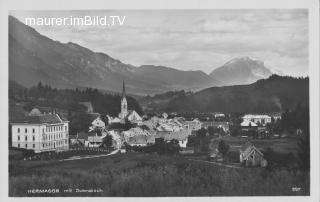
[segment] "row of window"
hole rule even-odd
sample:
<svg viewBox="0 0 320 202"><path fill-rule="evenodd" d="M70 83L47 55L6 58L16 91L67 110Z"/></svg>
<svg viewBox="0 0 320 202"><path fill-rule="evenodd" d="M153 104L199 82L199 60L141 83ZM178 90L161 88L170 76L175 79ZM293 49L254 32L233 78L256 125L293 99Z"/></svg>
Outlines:
<svg viewBox="0 0 320 202"><path fill-rule="evenodd" d="M28 148L28 143L27 145L26 143L24 148L28 149L26 148ZM35 148L35 144L34 145L33 143L32 148ZM18 148L20 148L20 142L18 145Z"/></svg>
<svg viewBox="0 0 320 202"><path fill-rule="evenodd" d="M27 127L26 129L25 127L25 133L29 132L28 131ZM32 132L33 133L35 133L35 129L33 127ZM17 132L20 133L20 128L19 129L18 127Z"/></svg>
<svg viewBox="0 0 320 202"><path fill-rule="evenodd" d="M62 146L64 144L66 145L67 144L67 140L63 141L59 141L52 143L43 144L43 146L42 144L43 148L48 147L52 147L52 145L55 149L56 146ZM24 148L28 149L26 148L28 148L28 143L27 145L26 143ZM19 148L21 147L20 142L18 145L18 149ZM35 148L35 144L32 144L32 148Z"/></svg>
<svg viewBox="0 0 320 202"><path fill-rule="evenodd" d="M63 131L63 126L55 126L51 127L47 127L46 129L46 132L52 132L59 131ZM19 128L17 128L17 132L20 133L21 131L21 129ZM25 134L26 132L27 134L28 130L26 127L24 130ZM32 128L32 133L35 133L35 128ZM65 131L67 131L67 126L65 126ZM44 134L44 127L42 131Z"/></svg>
<svg viewBox="0 0 320 202"><path fill-rule="evenodd" d="M55 149L56 146L61 146L65 144L66 145L67 144L67 140L64 140L53 142L43 144L43 148L48 147L52 147L52 145Z"/></svg>
<svg viewBox="0 0 320 202"><path fill-rule="evenodd" d="M56 139L60 139L64 136L63 135L62 133L58 133L58 134L45 135L43 136L43 140L49 140ZM28 136L24 136L25 141L28 141ZM21 140L20 136L17 136L18 141L19 141ZM32 136L32 140L35 141L35 136Z"/></svg>
<svg viewBox="0 0 320 202"><path fill-rule="evenodd" d="M53 127L48 127L46 128L46 132L52 132L59 131L63 131L63 126L51 126ZM67 131L67 126L65 126L65 131Z"/></svg>
<svg viewBox="0 0 320 202"><path fill-rule="evenodd" d="M28 136L25 136L25 141L27 141L28 140ZM35 141L35 136L32 136L32 140ZM16 137L18 138L18 141L20 141L20 136Z"/></svg>
<svg viewBox="0 0 320 202"><path fill-rule="evenodd" d="M48 140L57 139L61 139L63 135L62 133L58 133L60 134L49 135L45 135L43 136L43 140ZM24 136L25 141L28 141L28 136ZM22 140L21 139L20 136L17 136L18 141ZM32 136L32 140L35 141L35 136Z"/></svg>
<svg viewBox="0 0 320 202"><path fill-rule="evenodd" d="M64 136L63 135L62 133L57 133L59 134L55 134L43 135L43 140L49 140L56 139L60 139Z"/></svg>

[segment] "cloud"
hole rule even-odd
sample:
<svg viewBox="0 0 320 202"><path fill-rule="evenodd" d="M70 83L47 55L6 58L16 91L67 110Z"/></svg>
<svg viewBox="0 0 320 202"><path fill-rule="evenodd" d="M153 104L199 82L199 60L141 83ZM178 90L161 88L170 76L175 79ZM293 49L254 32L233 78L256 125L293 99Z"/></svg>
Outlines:
<svg viewBox="0 0 320 202"><path fill-rule="evenodd" d="M219 20L219 21L214 22L207 20L203 20L201 21L202 25L201 31L206 32L241 32L250 30L251 28L248 24L236 21Z"/></svg>
<svg viewBox="0 0 320 202"><path fill-rule="evenodd" d="M55 40L66 42L70 41L74 42L98 52L103 52L123 62L139 66L145 64L164 65L185 70L202 70L208 73L234 57L246 56L254 57L287 74L294 75L308 75L308 14L306 9L249 9L243 10L147 10L137 11L133 10L93 11L63 11L57 12L53 11L33 12L18 12L13 13L21 19L26 16L41 15L58 16L105 15L126 15L126 25L111 28L91 26L81 27L72 27L68 26L50 29L46 27L34 27L41 33Z"/></svg>

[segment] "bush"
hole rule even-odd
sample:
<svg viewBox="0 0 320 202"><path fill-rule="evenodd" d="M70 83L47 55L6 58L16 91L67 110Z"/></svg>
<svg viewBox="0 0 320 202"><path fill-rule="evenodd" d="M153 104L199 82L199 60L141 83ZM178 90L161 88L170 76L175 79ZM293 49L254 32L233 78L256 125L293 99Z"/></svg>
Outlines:
<svg viewBox="0 0 320 202"><path fill-rule="evenodd" d="M21 148L10 148L9 151L9 159L12 160L21 160L25 158L33 157L35 154L36 153L32 150L29 150Z"/></svg>
<svg viewBox="0 0 320 202"><path fill-rule="evenodd" d="M226 143L224 140L220 140L218 144L218 150L223 156L223 157L228 153L230 146L227 144Z"/></svg>
<svg viewBox="0 0 320 202"><path fill-rule="evenodd" d="M239 163L240 162L239 151L230 151L226 154L226 158L225 160L229 162L235 163Z"/></svg>
<svg viewBox="0 0 320 202"><path fill-rule="evenodd" d="M148 153L156 153L160 154L173 155L178 154L181 149L177 140L173 139L169 142L164 141L164 139L162 138L157 138L155 142L155 144L146 146L131 146L127 144L125 146L127 151L132 151Z"/></svg>
<svg viewBox="0 0 320 202"><path fill-rule="evenodd" d="M287 167L292 168L296 167L296 164L297 160L293 153L292 152L288 153L284 153L276 152L270 148L269 147L264 151L263 152L265 161L266 159L268 163L268 168L283 167Z"/></svg>

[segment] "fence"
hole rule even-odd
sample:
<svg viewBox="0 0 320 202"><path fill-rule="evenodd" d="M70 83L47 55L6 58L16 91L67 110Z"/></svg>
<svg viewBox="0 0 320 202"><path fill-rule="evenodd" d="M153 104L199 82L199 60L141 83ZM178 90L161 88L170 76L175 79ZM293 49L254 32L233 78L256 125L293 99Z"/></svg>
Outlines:
<svg viewBox="0 0 320 202"><path fill-rule="evenodd" d="M106 152L110 152L110 150L98 148L88 147L80 147L78 148L69 148L69 150L65 151L60 151L62 152L77 151L91 151Z"/></svg>
<svg viewBox="0 0 320 202"><path fill-rule="evenodd" d="M76 153L79 152L85 152L105 153L110 153L110 150L98 148L83 147L80 148L70 148L69 150L61 151L56 151L39 153L29 157L25 157L24 160L42 160L55 159L66 158L70 155L81 155Z"/></svg>

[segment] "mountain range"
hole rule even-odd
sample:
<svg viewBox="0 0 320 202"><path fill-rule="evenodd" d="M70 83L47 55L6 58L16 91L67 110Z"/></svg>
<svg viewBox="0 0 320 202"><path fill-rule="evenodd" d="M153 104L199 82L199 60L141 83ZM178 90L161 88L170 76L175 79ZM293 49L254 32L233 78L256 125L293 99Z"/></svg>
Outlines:
<svg viewBox="0 0 320 202"><path fill-rule="evenodd" d="M189 91L198 91L210 87L253 83L259 79L266 78L272 74L271 70L264 66L263 62L246 57L233 59L222 66L212 71L209 75L201 71L184 71L164 66L144 65L138 67L124 63L104 53L94 52L87 48L71 42L67 43L62 43L51 39L41 34L34 29L24 24L14 17L9 16L9 79L14 81L26 87L30 87L40 82L59 88L83 88L87 87L96 88L104 91L119 92L121 89L122 81L125 81L127 90L130 94L141 95L162 93L168 91L186 90Z"/></svg>
<svg viewBox="0 0 320 202"><path fill-rule="evenodd" d="M299 104L305 106L309 104L309 78L298 78L283 76L273 75L268 78L259 80L254 83L246 85L239 85L208 88L197 92L187 92L183 91L169 92L162 94L158 94L154 96L147 96L139 100L140 103L145 111L150 111L187 112L225 112L256 113L282 111L287 109L292 110Z"/></svg>
<svg viewBox="0 0 320 202"><path fill-rule="evenodd" d="M159 66L146 65L139 67L123 63L103 53L97 53L74 43L60 43L40 34L34 29L24 24L12 16L9 16L9 79L17 82L27 87L34 85L40 81L59 88L75 88L88 87L117 92L121 90L122 81L124 80L126 84L128 93L137 94L149 94L182 89L196 90L223 84L201 71L183 71L172 68Z"/></svg>
<svg viewBox="0 0 320 202"><path fill-rule="evenodd" d="M217 68L210 73L211 78L219 78L219 80L223 81L225 85L234 85L249 84L254 82L260 79L263 79L268 77L272 75L274 72L267 68L262 61L252 59L248 57L244 57L240 58L236 58L229 61L220 67Z"/></svg>

